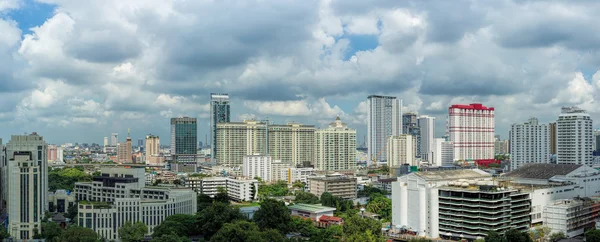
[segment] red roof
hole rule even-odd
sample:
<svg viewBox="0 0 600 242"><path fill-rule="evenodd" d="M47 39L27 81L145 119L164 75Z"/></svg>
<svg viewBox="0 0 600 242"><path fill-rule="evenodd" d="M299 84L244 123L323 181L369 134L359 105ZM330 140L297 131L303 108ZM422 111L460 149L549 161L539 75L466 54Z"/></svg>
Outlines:
<svg viewBox="0 0 600 242"><path fill-rule="evenodd" d="M337 222L343 222L343 219L339 217L324 215L320 217L319 221L322 222L330 222L328 221Z"/></svg>
<svg viewBox="0 0 600 242"><path fill-rule="evenodd" d="M449 108L467 109L478 110L487 110L494 111L494 107L488 107L481 105L483 104L476 103L472 103L474 104L465 105L459 104L453 105Z"/></svg>

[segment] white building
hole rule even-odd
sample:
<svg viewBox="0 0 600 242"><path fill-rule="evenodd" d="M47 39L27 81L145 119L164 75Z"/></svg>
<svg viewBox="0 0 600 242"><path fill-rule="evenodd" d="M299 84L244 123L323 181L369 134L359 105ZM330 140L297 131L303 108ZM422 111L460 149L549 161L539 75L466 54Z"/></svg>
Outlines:
<svg viewBox="0 0 600 242"><path fill-rule="evenodd" d="M195 192L188 188L145 187L145 181L144 168L102 168L102 175L94 178L93 182L79 182L75 184L75 195L79 203L79 214L77 222L79 226L93 229L98 235L107 240L115 240L119 238L118 229L127 221L135 222L140 221L147 225L149 229L148 234L152 234L155 227L159 225L166 217L176 214L195 214L197 210L197 196Z"/></svg>
<svg viewBox="0 0 600 242"><path fill-rule="evenodd" d="M103 147L105 147L109 145L108 138L109 137L104 137Z"/></svg>
<svg viewBox="0 0 600 242"><path fill-rule="evenodd" d="M205 194L213 198L218 192L220 187L221 188L225 189L230 199L238 201L252 201L257 199L259 182L253 179L246 179L230 177L188 177L184 179L184 186L192 189L199 194Z"/></svg>
<svg viewBox="0 0 600 242"><path fill-rule="evenodd" d="M494 116L494 108L484 106L481 104L471 104L469 105L453 105L449 107L448 127L449 139L453 142L454 148L454 161L463 160L487 160L494 159L494 133L495 129Z"/></svg>
<svg viewBox="0 0 600 242"><path fill-rule="evenodd" d="M402 100L389 96L370 95L367 99L368 110L367 125L367 138L368 154L369 158L367 162L369 166L374 159L376 162L387 161L385 150L385 146L387 142L388 137L394 135L398 135L402 133Z"/></svg>
<svg viewBox="0 0 600 242"><path fill-rule="evenodd" d="M414 149L413 136L406 134L403 134L395 136L390 136L386 145L388 161L388 167L398 167L404 164L409 164L412 166L418 165L415 160L415 154L413 153Z"/></svg>
<svg viewBox="0 0 600 242"><path fill-rule="evenodd" d="M29 135L13 135L6 146L6 156L5 165L2 170L2 176L6 178L3 188L3 202L7 202L9 220L8 225L8 232L17 239L32 239L34 229L41 230L41 220L48 209L47 195L48 187L48 175L47 144L44 142L43 137L34 132Z"/></svg>
<svg viewBox="0 0 600 242"><path fill-rule="evenodd" d="M596 226L596 219L598 215L598 211L600 210L600 202L598 197L590 198L583 198L565 199L554 201L554 203L546 206L544 210L544 215L545 217L544 224L551 229L551 233L557 233L561 232L569 238L581 235L583 235L585 230Z"/></svg>
<svg viewBox="0 0 600 242"><path fill-rule="evenodd" d="M336 171L343 170L356 170L356 130L348 128L346 124L341 121L338 116L334 122L330 123L328 128L317 130L315 133L314 151L315 157L315 169L320 170Z"/></svg>
<svg viewBox="0 0 600 242"><path fill-rule="evenodd" d="M255 155L248 155L244 156L243 161L243 169L242 167L243 176L250 178L254 178L258 177L264 181L268 182L272 181L272 160L271 156L267 155L253 154Z"/></svg>
<svg viewBox="0 0 600 242"><path fill-rule="evenodd" d="M111 136L111 141L110 145L113 146L115 146L116 147L118 143L118 133L112 133Z"/></svg>
<svg viewBox="0 0 600 242"><path fill-rule="evenodd" d="M454 151L454 147L453 142L449 141L445 141L441 142L441 165L444 166L449 166L453 165Z"/></svg>
<svg viewBox="0 0 600 242"><path fill-rule="evenodd" d="M433 156L431 161L434 166L449 166L453 164L453 158L452 154L453 150L452 143L448 141L447 140L446 142L444 138L435 138L434 141L433 151L431 152L432 156Z"/></svg>
<svg viewBox="0 0 600 242"><path fill-rule="evenodd" d="M510 132L511 170L515 170L524 164L531 163L548 163L550 160L550 127L546 124L539 124L537 118L530 118L529 121L523 124L512 124Z"/></svg>
<svg viewBox="0 0 600 242"><path fill-rule="evenodd" d="M435 117L432 117L423 115L418 118L418 124L420 131L420 136L421 140L420 145L421 156L422 160L426 161L429 163L433 163L435 154L433 154L434 150L435 142Z"/></svg>
<svg viewBox="0 0 600 242"><path fill-rule="evenodd" d="M577 107L563 107L557 122L557 162L563 164L583 164L591 166L593 160L592 153L593 133L592 124L593 122L589 114Z"/></svg>
<svg viewBox="0 0 600 242"><path fill-rule="evenodd" d="M309 177L314 175L315 173L314 168L310 167L306 167L300 168L292 167L287 170L286 182L287 180L288 184L292 184L297 181L302 181L300 182L308 183L308 179Z"/></svg>
<svg viewBox="0 0 600 242"><path fill-rule="evenodd" d="M293 167L292 163L285 162L279 161L281 160L276 160L271 163L271 182L276 182L282 180L287 182L288 176L288 170Z"/></svg>

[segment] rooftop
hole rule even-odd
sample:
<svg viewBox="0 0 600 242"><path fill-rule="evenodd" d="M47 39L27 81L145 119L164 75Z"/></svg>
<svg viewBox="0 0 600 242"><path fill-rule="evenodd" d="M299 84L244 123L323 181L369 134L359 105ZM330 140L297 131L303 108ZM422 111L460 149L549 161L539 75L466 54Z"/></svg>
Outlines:
<svg viewBox="0 0 600 242"><path fill-rule="evenodd" d="M431 171L415 172L414 174L426 180L448 180L465 179L484 178L491 177L492 175L481 170L477 169L461 169L459 170L445 170Z"/></svg>
<svg viewBox="0 0 600 242"><path fill-rule="evenodd" d="M314 204L309 204L298 203L287 207L290 209L307 212L314 213L324 212L328 212L330 211L332 212L336 210L336 208L323 206Z"/></svg>
<svg viewBox="0 0 600 242"><path fill-rule="evenodd" d="M481 105L483 104L476 103L472 103L474 104L464 105L458 104L450 106L450 109L455 108L462 109L479 110L487 110L494 111L494 108L492 107L488 107Z"/></svg>
<svg viewBox="0 0 600 242"><path fill-rule="evenodd" d="M503 175L504 177L519 178L542 179L549 179L555 176L560 175L566 175L583 166L582 165L570 164L553 164L533 163L521 167L513 171L508 172Z"/></svg>

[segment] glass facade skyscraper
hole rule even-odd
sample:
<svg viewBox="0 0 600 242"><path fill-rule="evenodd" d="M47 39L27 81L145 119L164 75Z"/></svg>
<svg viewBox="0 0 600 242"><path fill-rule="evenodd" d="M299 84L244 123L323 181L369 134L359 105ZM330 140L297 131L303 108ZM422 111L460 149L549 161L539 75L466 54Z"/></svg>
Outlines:
<svg viewBox="0 0 600 242"><path fill-rule="evenodd" d="M212 151L211 153L211 157L216 157L217 151L217 143L216 139L217 129L217 123L226 123L230 122L230 109L229 98L228 94L215 93L211 93L211 117L210 122L211 131L210 129L211 134L211 138L210 143Z"/></svg>
<svg viewBox="0 0 600 242"><path fill-rule="evenodd" d="M171 153L173 157L173 161L179 162L184 160L187 161L191 159L195 160L197 152L197 118L182 117L177 118L171 118Z"/></svg>

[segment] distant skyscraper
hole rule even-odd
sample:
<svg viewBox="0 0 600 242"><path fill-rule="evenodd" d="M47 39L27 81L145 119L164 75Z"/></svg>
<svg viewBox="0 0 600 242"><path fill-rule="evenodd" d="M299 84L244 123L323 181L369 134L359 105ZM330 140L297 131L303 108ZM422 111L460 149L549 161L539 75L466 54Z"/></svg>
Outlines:
<svg viewBox="0 0 600 242"><path fill-rule="evenodd" d="M481 104L472 104L468 105L452 105L449 109L449 115L448 128L450 139L454 146L454 160L489 160L494 159L494 134L495 130L494 115L494 108L484 106Z"/></svg>
<svg viewBox="0 0 600 242"><path fill-rule="evenodd" d="M117 146L118 142L118 133L112 133L111 136L111 146Z"/></svg>
<svg viewBox="0 0 600 242"><path fill-rule="evenodd" d="M143 148L144 146L144 139L140 138L138 138L137 147L139 148Z"/></svg>
<svg viewBox="0 0 600 242"><path fill-rule="evenodd" d="M579 164L591 166L593 161L592 152L592 141L593 131L592 126L593 122L589 114L577 107L563 107L557 122L557 163L562 164Z"/></svg>
<svg viewBox="0 0 600 242"><path fill-rule="evenodd" d="M177 118L172 118L170 123L171 125L171 152L174 162L196 163L197 147L197 118L182 117Z"/></svg>
<svg viewBox="0 0 600 242"><path fill-rule="evenodd" d="M557 123L555 122L549 124L550 134L550 153L553 154L557 154Z"/></svg>
<svg viewBox="0 0 600 242"><path fill-rule="evenodd" d="M373 160L378 161L387 161L385 146L389 136L398 135L402 133L402 101L395 97L372 95L367 98L368 111L367 124L367 130L368 136L367 141L368 149L369 165Z"/></svg>
<svg viewBox="0 0 600 242"><path fill-rule="evenodd" d="M4 211L6 207L8 188L8 167L6 155L6 151L5 147L2 142L2 140L0 137L0 211ZM4 214L0 213L0 216Z"/></svg>
<svg viewBox="0 0 600 242"><path fill-rule="evenodd" d="M105 147L109 145L108 137L104 137L104 144L103 142L104 147Z"/></svg>
<svg viewBox="0 0 600 242"><path fill-rule="evenodd" d="M530 118L529 121L523 124L512 124L511 129L509 133L511 142L510 143L510 149L511 171L529 163L550 163L550 126L546 124L539 124L537 118Z"/></svg>
<svg viewBox="0 0 600 242"><path fill-rule="evenodd" d="M348 128L346 124L341 121L338 116L335 121L331 123L328 128L315 131L315 152L315 169L320 170L334 171L345 170L355 170L357 161L356 158L356 130Z"/></svg>
<svg viewBox="0 0 600 242"><path fill-rule="evenodd" d="M414 112L406 112L408 113L403 113L402 118L402 133L405 134L409 134L411 130L411 128L417 127L418 125L418 114Z"/></svg>
<svg viewBox="0 0 600 242"><path fill-rule="evenodd" d="M16 239L25 240L33 238L35 227L39 231L41 228L41 221L44 216L45 211L48 210L47 194L48 190L48 175L47 144L44 142L43 137L34 132L30 135L13 135L7 145L6 149L8 168L5 170L7 174L8 188L8 192L5 197L8 207L8 215L9 219L8 228L9 233Z"/></svg>
<svg viewBox="0 0 600 242"><path fill-rule="evenodd" d="M211 93L211 102L210 100L211 108L210 130L211 134L211 147L212 151L211 156L214 160L215 156L217 153L217 143L216 139L217 131L217 123L230 122L230 109L229 98L228 94Z"/></svg>
<svg viewBox="0 0 600 242"><path fill-rule="evenodd" d="M149 135L147 135L146 138L145 146L146 162L147 164L156 165L158 160L156 157L159 155L160 151L160 140L159 136Z"/></svg>
<svg viewBox="0 0 600 242"><path fill-rule="evenodd" d="M425 116L425 115L418 118L418 124L420 131L420 146L421 157L424 161L428 161L430 163L435 162L433 161L432 152L434 151L435 141L434 142L435 136L435 117Z"/></svg>
<svg viewBox="0 0 600 242"><path fill-rule="evenodd" d="M47 158L49 162L53 162L57 160L57 152L58 154L57 146L55 145L48 145L48 153Z"/></svg>
<svg viewBox="0 0 600 242"><path fill-rule="evenodd" d="M593 143L595 144L593 148L595 151L596 152L600 154L600 130L596 130L595 132L594 130L593 138L595 142Z"/></svg>
<svg viewBox="0 0 600 242"><path fill-rule="evenodd" d="M132 160L133 149L132 148L132 138L131 140L129 129L128 130L128 135L126 139L126 162L129 163L133 163Z"/></svg>

